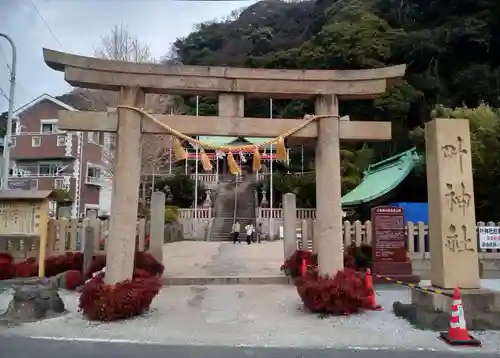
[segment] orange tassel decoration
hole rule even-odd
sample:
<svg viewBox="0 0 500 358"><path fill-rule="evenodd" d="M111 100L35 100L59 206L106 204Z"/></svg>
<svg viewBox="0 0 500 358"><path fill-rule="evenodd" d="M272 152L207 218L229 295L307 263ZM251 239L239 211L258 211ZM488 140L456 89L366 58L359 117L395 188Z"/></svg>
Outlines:
<svg viewBox="0 0 500 358"><path fill-rule="evenodd" d="M253 172L256 172L260 170L262 166L261 163L261 156L258 147L255 147L253 154L252 168Z"/></svg>
<svg viewBox="0 0 500 358"><path fill-rule="evenodd" d="M176 161L186 160L187 158L187 154L181 143L178 138L174 137L172 141L172 147Z"/></svg>
<svg viewBox="0 0 500 358"><path fill-rule="evenodd" d="M236 175L241 174L241 170L237 164L232 153L233 152L228 152L227 157L228 167L231 174Z"/></svg>
<svg viewBox="0 0 500 358"><path fill-rule="evenodd" d="M209 172L213 170L213 166L208 156L204 150L202 149L200 153L201 153L201 159L200 157L203 166L203 170L207 172Z"/></svg>
<svg viewBox="0 0 500 358"><path fill-rule="evenodd" d="M276 144L276 159L280 161L286 161L287 159L287 152L284 139L283 137L279 137Z"/></svg>

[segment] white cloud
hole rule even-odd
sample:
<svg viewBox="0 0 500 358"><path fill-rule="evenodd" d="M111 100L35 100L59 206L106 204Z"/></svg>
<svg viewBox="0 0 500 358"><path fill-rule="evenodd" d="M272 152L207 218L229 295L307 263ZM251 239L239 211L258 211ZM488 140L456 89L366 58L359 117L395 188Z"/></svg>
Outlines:
<svg viewBox="0 0 500 358"><path fill-rule="evenodd" d="M234 10L255 3L257 0L237 1L183 1L147 0L31 0L47 23L54 35L49 30L28 0L1 0L0 5L0 31L12 37L16 44L18 52L17 87L15 98L16 107L26 103L45 92L54 95L62 94L70 88L63 79L63 74L49 69L43 61L42 48L44 47L82 55L92 56L95 47L99 45L101 37L107 35L114 25L122 24L134 35L139 37L144 42L150 44L153 55L159 58L167 53L171 44L176 38L188 35L195 24L227 16ZM6 60L10 63L10 48L5 40L0 39L0 86L7 94L9 86ZM7 109L7 100L0 96L0 112Z"/></svg>

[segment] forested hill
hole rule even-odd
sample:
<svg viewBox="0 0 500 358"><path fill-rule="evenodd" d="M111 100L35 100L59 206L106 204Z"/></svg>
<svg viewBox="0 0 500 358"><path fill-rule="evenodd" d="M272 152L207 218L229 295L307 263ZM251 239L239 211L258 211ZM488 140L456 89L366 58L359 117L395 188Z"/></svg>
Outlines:
<svg viewBox="0 0 500 358"><path fill-rule="evenodd" d="M248 67L318 69L350 69L371 68L403 63L408 64L406 84L391 90L381 99L367 103L347 103L340 109L355 118L386 119L392 120L398 133L401 141L398 151L411 144L406 140L408 130L427 120L431 108L437 103L447 106L474 106L483 101L500 108L500 0L344 0L284 1L270 0L259 2L223 21L200 24L195 32L175 42L173 52L176 60L188 65L223 65ZM298 116L308 109L308 103L283 103L277 110L277 115ZM249 110L265 116L265 106L255 105Z"/></svg>

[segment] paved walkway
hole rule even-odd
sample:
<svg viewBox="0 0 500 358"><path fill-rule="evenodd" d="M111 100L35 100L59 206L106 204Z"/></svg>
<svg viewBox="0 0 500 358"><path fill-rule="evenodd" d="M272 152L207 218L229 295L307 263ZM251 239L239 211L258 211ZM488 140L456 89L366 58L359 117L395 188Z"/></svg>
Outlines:
<svg viewBox="0 0 500 358"><path fill-rule="evenodd" d="M221 276L281 276L280 267L283 263L283 241L256 243L249 245L245 243L235 244L228 242L198 242L183 241L181 242L169 243L164 245L164 254L165 276L176 277L198 277Z"/></svg>
<svg viewBox="0 0 500 358"><path fill-rule="evenodd" d="M377 290L377 302L385 307L385 311L370 311L358 315L323 318L304 312L295 288L291 285L215 285L211 286L165 286L152 304L151 312L141 317L104 324L86 321L78 311L78 294L61 291L61 295L69 312L65 316L9 328L0 333L0 344L2 336L44 337L49 340L77 340L170 345L272 347L330 348L360 350L370 349L389 350L416 350L421 351L432 350L449 352L458 351L473 353L500 353L500 332L473 332L484 343L482 348L452 348L436 338L438 333L414 329L405 321L395 317L390 308L395 300L408 302L409 292L405 289Z"/></svg>

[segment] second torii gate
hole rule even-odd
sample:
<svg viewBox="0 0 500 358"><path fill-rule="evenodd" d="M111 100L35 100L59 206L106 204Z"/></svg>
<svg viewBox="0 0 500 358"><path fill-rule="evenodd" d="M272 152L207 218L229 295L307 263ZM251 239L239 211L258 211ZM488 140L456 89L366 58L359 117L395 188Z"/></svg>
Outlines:
<svg viewBox="0 0 500 358"><path fill-rule="evenodd" d="M154 115L159 121L187 135L219 135L251 137L276 137L303 123L303 119L244 118L244 96L272 98L301 99L314 98L316 115L328 114L333 117L321 119L293 134L289 141L310 142L316 138L316 181L317 213L315 235L317 242L320 274L334 275L343 265L341 188L339 140L391 140L391 122L360 122L339 120L338 100L375 98L384 93L386 88L404 75L405 65L369 70L285 70L190 66L171 66L151 64L139 64L85 57L44 49L44 58L47 65L55 70L63 71L67 82L76 87L118 91L120 95L119 105L143 107L146 93L205 95L219 95L218 116ZM115 283L132 277L135 242L135 234L141 154L140 139L142 134L166 133L164 128L129 109L119 108L117 113L97 112L60 112L58 127L65 130L81 131L117 132L116 160L114 169L110 232L107 247L106 283Z"/></svg>

